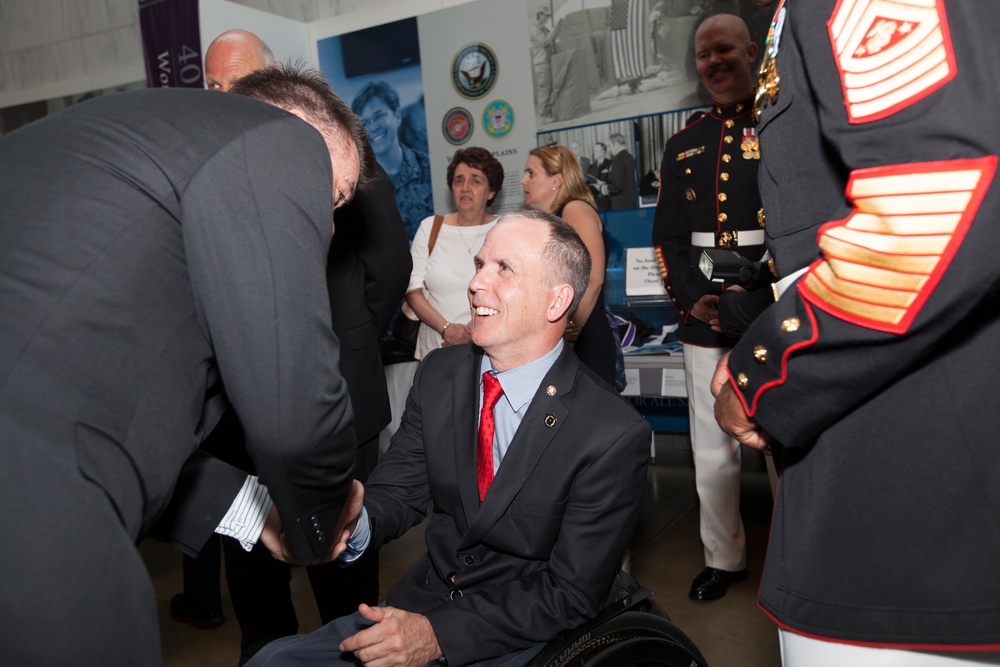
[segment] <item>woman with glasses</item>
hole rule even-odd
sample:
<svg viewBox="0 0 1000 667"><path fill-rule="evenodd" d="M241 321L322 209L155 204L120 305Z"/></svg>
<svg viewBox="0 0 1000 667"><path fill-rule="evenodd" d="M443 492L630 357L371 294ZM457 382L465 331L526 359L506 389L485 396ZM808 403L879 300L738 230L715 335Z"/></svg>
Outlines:
<svg viewBox="0 0 1000 667"><path fill-rule="evenodd" d="M377 160L390 178L394 187L396 202L405 225L408 239L412 239L417 228L423 218L433 213L433 199L430 174L430 164L428 155L401 142L399 135L401 120L399 95L391 85L383 81L372 81L365 85L352 102L351 108L359 117L367 132L368 139Z"/></svg>

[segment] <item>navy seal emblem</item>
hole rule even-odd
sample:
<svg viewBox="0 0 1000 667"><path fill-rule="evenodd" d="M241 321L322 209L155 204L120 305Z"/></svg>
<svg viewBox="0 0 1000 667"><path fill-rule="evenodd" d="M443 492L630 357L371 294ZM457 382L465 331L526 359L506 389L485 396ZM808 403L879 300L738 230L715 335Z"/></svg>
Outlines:
<svg viewBox="0 0 1000 667"><path fill-rule="evenodd" d="M494 86L498 75L496 55L487 45L480 43L473 43L464 47L457 53L452 62L452 78L454 87L459 94L468 99L478 99L487 94Z"/></svg>

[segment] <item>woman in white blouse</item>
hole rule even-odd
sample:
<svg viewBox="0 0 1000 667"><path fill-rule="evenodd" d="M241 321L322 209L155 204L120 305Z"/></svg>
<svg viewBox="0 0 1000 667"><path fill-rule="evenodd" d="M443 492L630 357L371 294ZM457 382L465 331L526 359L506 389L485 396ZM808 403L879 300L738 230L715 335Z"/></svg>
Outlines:
<svg viewBox="0 0 1000 667"><path fill-rule="evenodd" d="M475 272L474 257L481 248L487 233L495 224L496 216L486 211L501 190L504 178L503 166L486 150L477 146L457 150L447 170L447 180L454 198L456 212L441 216L430 216L422 221L411 244L413 267L405 301L421 321L414 357L418 360L439 347L469 342L471 337L468 325L471 320L468 298L468 286Z"/></svg>

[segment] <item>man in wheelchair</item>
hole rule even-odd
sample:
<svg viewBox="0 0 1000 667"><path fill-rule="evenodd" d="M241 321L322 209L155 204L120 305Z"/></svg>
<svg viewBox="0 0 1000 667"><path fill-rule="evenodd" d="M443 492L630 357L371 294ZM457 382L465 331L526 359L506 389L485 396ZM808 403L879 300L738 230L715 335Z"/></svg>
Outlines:
<svg viewBox="0 0 1000 667"><path fill-rule="evenodd" d="M425 536L427 551L388 594L383 607L360 606L358 613L335 620L313 633L272 641L248 665L425 665L436 661L453 665L528 665L552 638L599 616L635 527L644 486L650 437L650 426L628 403L581 365L562 335L586 287L591 259L577 234L560 219L538 211L518 211L501 217L475 259L477 271L469 286L473 344L443 348L427 356L417 371L398 432L366 485L364 505L342 561L398 537L431 513Z"/></svg>

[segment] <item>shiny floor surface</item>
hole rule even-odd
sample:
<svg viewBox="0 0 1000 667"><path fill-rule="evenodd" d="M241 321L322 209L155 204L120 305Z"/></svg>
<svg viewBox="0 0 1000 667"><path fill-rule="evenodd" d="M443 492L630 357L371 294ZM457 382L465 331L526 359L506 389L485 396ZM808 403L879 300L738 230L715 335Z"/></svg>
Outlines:
<svg viewBox="0 0 1000 667"><path fill-rule="evenodd" d="M771 495L764 466L756 452L745 452L741 505L747 536L749 579L731 587L724 599L700 604L687 599L691 579L705 566L698 530L698 506L688 436L657 434L657 463L649 468L645 502L630 552L632 573L642 585L653 590L654 598L667 610L675 624L692 638L712 667L780 667L776 627L756 605L755 599L766 547L771 507ZM168 613L170 598L181 589L181 555L171 547L148 539L140 546L155 585L161 622L161 636L164 664L168 667L236 667L239 651L239 631L222 580L225 623L217 629L201 630L172 620ZM403 538L385 546L381 552L381 588L384 594L423 551L422 530L414 529ZM301 633L318 628L319 618L303 568L296 568L292 584Z"/></svg>

